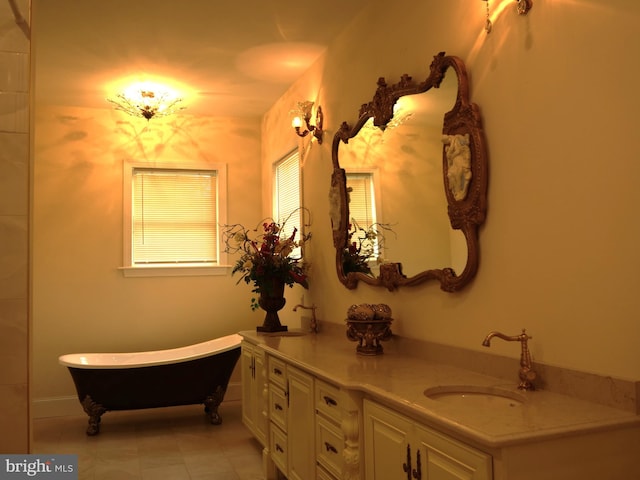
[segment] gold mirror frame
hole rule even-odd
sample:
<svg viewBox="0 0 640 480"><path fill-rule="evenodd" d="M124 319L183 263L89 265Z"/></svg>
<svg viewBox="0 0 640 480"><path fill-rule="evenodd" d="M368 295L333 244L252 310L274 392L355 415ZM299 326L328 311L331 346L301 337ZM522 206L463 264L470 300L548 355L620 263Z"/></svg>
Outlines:
<svg viewBox="0 0 640 480"><path fill-rule="evenodd" d="M372 101L362 105L357 123L352 127L345 121L333 137L332 150L333 169L330 194L333 240L336 251L336 267L339 280L349 289L356 288L359 281L375 286L382 286L392 291L401 286L414 286L431 279L439 280L442 291L453 292L460 290L475 277L479 262L478 227L484 222L486 213L488 174L486 146L478 106L469 101L469 82L464 64L459 58L440 52L431 63L429 76L423 83L417 83L405 73L397 84L388 85L383 77L378 80L378 86ZM343 272L343 252L348 245L349 231L349 209L345 170L340 167L338 151L341 142L348 143L371 117L375 126L384 130L393 117L394 106L400 97L427 92L434 87L438 89L449 67L456 72L458 84L457 96L454 107L444 114L442 136L468 136L468 145L470 178L466 183L464 193L456 192L455 197L449 178L449 161L447 157L448 146L443 145L443 179L450 223L453 229L463 231L467 246L467 260L464 270L458 274L452 268L428 269L410 277L405 276L399 263L381 263L379 276L375 277L359 272Z"/></svg>

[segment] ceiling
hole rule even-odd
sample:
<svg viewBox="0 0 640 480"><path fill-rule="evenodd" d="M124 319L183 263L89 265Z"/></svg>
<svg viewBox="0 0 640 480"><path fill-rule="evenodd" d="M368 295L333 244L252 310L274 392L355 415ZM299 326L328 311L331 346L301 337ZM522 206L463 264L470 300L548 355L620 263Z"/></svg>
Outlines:
<svg viewBox="0 0 640 480"><path fill-rule="evenodd" d="M34 62L36 103L103 108L108 104L104 99L121 91L127 80L152 80L166 82L181 91L189 113L216 116L261 116L320 55L369 0L324 0L320 2L281 0L32 0L32 54Z"/></svg>

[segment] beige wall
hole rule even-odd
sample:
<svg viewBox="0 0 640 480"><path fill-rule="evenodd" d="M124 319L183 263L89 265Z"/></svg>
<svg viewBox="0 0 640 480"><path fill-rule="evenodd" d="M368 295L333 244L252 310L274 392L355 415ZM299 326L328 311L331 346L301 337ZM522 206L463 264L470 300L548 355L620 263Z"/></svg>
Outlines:
<svg viewBox="0 0 640 480"><path fill-rule="evenodd" d="M289 302L316 302L320 321L341 323L349 304L365 302L386 302L394 309L395 333L478 350L488 330L516 333L525 326L534 337L530 347L536 361L609 375L640 379L640 367L637 281L634 274L640 259L635 207L640 201L637 185L640 147L634 142L640 98L635 92L640 73L634 60L640 53L636 35L640 6L636 1L583 2L536 0L528 17L518 17L510 0L487 37L483 30L484 4L460 0L441 2L396 1L391 9L382 0L372 0L372 5L344 32L321 60L275 104L262 122L262 140L259 120L184 117L145 124L113 111L62 107L36 108L34 147L34 188L32 397L44 402L75 395L69 374L57 364L57 355L74 351L169 348L252 327L262 319L248 309L249 289L230 277L124 278L117 269L122 260L122 159L131 158L150 161L180 157L229 163L229 222L251 223L269 211L271 163L299 144L290 127L289 112L297 100L314 100L323 106L327 131L323 145L301 141L305 203L313 213L311 291L288 291ZM332 135L343 119L354 123L359 106L372 98L379 75L394 83L404 73L424 79L433 55L443 50L464 60L469 68L472 99L481 106L490 157L489 218L481 231L481 264L476 281L461 293L447 295L431 284L391 293L363 285L350 292L335 277L328 209ZM495 341L490 351L516 357L517 346ZM283 322L293 326L297 320L287 308Z"/></svg>
<svg viewBox="0 0 640 480"><path fill-rule="evenodd" d="M490 2L492 12L502 9L489 36L484 33L484 3L464 1L422 2L399 0L392 5L378 0L354 22L320 61L278 101L263 121L263 162L268 165L292 136L285 117L296 101L306 99L318 102L325 112L326 136L322 146L303 141L305 202L314 214L310 300L317 304L320 321L341 323L350 304L365 302L386 302L394 309L394 333L477 350L485 334L494 329L515 335L525 326L534 338L530 345L535 361L607 375L640 380L640 332L637 270L640 265L640 231L637 218L640 147L637 141L640 74L637 28L640 21L640 3L632 0L594 1L535 0L528 17L517 16L514 1ZM391 293L363 285L350 292L338 283L334 272L328 206L332 136L342 121L355 122L360 105L371 100L379 75L394 83L405 73L424 80L433 55L441 51L461 57L469 70L472 98L481 109L488 145L490 173L487 224L480 230L481 262L476 281L460 293L446 294L435 283ZM494 341L490 352L516 357L520 351L515 344Z"/></svg>
<svg viewBox="0 0 640 480"><path fill-rule="evenodd" d="M15 22L9 3L0 3L0 364L0 432L12 432L12 435L0 434L0 453L18 453L27 452L29 447L28 422L29 406L27 349L28 345L28 260L29 226L29 57L30 42ZM23 15L28 18L29 1L16 2Z"/></svg>
<svg viewBox="0 0 640 480"><path fill-rule="evenodd" d="M33 313L34 320L32 358L34 367L33 396L37 403L36 415L54 411L47 407L74 395L73 385L67 370L58 364L57 357L65 353L87 351L133 351L177 347L248 329L261 322L260 313L250 311L250 289L243 284L238 287L229 274L216 276L125 278L117 268L123 266L122 189L123 160L128 159L151 163L187 160L226 164L228 180L228 222L254 224L260 219L260 119L193 118L188 115L146 122L112 110L38 106L36 110L34 144L35 169L34 176Z"/></svg>

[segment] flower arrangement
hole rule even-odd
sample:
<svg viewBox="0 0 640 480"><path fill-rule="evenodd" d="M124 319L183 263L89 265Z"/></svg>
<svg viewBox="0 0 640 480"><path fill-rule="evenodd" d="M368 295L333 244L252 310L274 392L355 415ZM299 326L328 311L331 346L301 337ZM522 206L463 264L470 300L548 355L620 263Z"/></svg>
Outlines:
<svg viewBox="0 0 640 480"><path fill-rule="evenodd" d="M312 234L301 235L300 239L296 241L297 229L287 236L283 236L283 229L286 221L281 225L269 219L262 223L262 231L259 233L259 227L249 230L240 224L228 225L223 232L223 238L226 246L225 251L232 254L241 253L232 270L232 275L239 273L238 283L243 280L248 284L253 284L252 292L259 294L270 293L274 279L279 280L290 287L297 283L308 289L308 279L305 265L301 257L295 257L291 255L297 247L301 247L310 238ZM253 310L258 309L258 301L252 297L251 304Z"/></svg>
<svg viewBox="0 0 640 480"><path fill-rule="evenodd" d="M381 253L384 242L384 231L392 231L391 226L384 224L376 223L366 228L360 226L354 219L349 226L348 237L348 245L343 249L342 260L343 271L345 275L351 272L356 272L363 273L367 275L373 275L370 267L370 263L373 259L378 263L382 263L383 259Z"/></svg>

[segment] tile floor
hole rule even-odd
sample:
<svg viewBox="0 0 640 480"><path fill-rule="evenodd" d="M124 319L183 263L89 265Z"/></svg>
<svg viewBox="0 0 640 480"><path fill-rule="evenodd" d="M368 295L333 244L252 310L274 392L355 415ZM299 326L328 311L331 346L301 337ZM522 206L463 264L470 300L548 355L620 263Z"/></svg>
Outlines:
<svg viewBox="0 0 640 480"><path fill-rule="evenodd" d="M204 414L203 407L199 405L121 412L108 412L103 415L100 435L90 437L85 434L87 419L86 415L37 419L33 421L33 453L78 454L79 480L263 480L261 447L241 422L241 402L235 401L222 403L219 410L223 420L222 425L211 425Z"/></svg>

